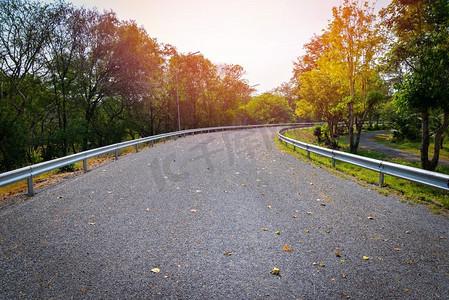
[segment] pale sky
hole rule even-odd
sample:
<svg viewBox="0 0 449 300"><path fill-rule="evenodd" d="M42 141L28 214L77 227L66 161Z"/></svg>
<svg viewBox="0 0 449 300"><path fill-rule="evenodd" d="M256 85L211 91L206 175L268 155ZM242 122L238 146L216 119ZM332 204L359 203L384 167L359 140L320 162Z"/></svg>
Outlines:
<svg viewBox="0 0 449 300"><path fill-rule="evenodd" d="M314 33L320 34L332 17L332 6L339 6L344 0L225 0L219 1L207 0L66 0L78 7L96 7L100 10L113 10L121 20L135 20L139 26L143 26L152 38L156 38L159 42L173 45L182 53L201 51L203 55L214 63L240 64L244 68L250 85L260 84L256 88L260 93L270 90L289 80L292 75L293 60L304 53L303 45L309 42ZM388 5L391 0L378 0L375 4L376 11Z"/></svg>

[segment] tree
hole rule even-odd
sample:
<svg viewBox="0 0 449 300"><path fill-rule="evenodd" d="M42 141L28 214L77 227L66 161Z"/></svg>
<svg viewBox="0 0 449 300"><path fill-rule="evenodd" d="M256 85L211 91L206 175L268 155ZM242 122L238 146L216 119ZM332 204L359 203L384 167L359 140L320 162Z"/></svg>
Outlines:
<svg viewBox="0 0 449 300"><path fill-rule="evenodd" d="M279 95L274 95L270 93L265 93L261 95L252 98L246 106L240 108L246 110L250 118L254 124L264 124L287 123L294 121L294 116L293 112L285 98Z"/></svg>
<svg viewBox="0 0 449 300"><path fill-rule="evenodd" d="M395 75L399 78L396 87L397 91L395 95L399 103L417 111L421 117L421 128L422 140L420 149L421 155L421 167L428 170L435 170L438 163L442 137L449 124L449 103L448 99L449 91L449 3L445 0L393 0L389 6L381 12L384 25L393 32L394 36L390 44L390 50L386 60L389 73ZM430 117L433 112L441 112L441 121L434 133L434 155L432 159L429 158L429 150L432 126Z"/></svg>
<svg viewBox="0 0 449 300"><path fill-rule="evenodd" d="M326 51L325 58L338 64L338 69L339 75L347 81L349 91L349 95L343 99L347 103L348 109L348 124L350 151L354 153L357 152L362 126L369 112L374 105L383 98L381 94L373 92L380 92L381 88L372 84L380 81L377 73L373 70L375 59L375 55L378 51L382 40L375 26L375 16L367 1L349 0L345 0L342 6L333 8L333 20L329 23L325 40L329 45L328 51ZM357 108L360 112L359 117L359 122L356 122ZM354 125L356 125L357 131L357 135L354 140Z"/></svg>

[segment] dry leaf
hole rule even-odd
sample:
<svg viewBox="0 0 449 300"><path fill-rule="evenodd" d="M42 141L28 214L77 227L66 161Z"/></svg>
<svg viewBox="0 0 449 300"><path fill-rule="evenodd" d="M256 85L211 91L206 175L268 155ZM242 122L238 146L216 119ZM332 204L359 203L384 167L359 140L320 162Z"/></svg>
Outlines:
<svg viewBox="0 0 449 300"><path fill-rule="evenodd" d="M396 251L400 251L401 249L402 248L397 248L399 247L393 249Z"/></svg>
<svg viewBox="0 0 449 300"><path fill-rule="evenodd" d="M280 269L275 267L270 271L271 274L281 276L280 271Z"/></svg>
<svg viewBox="0 0 449 300"><path fill-rule="evenodd" d="M313 215L313 213L311 212L307 212L307 215Z"/></svg>
<svg viewBox="0 0 449 300"><path fill-rule="evenodd" d="M246 187L247 185L246 184L242 184L242 187Z"/></svg>
<svg viewBox="0 0 449 300"><path fill-rule="evenodd" d="M407 261L407 264L412 264L413 263L412 260Z"/></svg>
<svg viewBox="0 0 449 300"><path fill-rule="evenodd" d="M88 225L95 225L97 223L93 222L88 222Z"/></svg>
<svg viewBox="0 0 449 300"><path fill-rule="evenodd" d="M369 260L370 258L367 256L363 256L364 261L365 260Z"/></svg>
<svg viewBox="0 0 449 300"><path fill-rule="evenodd" d="M315 266L319 264L317 262L313 262L312 265Z"/></svg>
<svg viewBox="0 0 449 300"><path fill-rule="evenodd" d="M321 267L325 267L325 264L321 263L318 265Z"/></svg>
<svg viewBox="0 0 449 300"><path fill-rule="evenodd" d="M261 228L262 231L268 231L268 228Z"/></svg>
<svg viewBox="0 0 449 300"><path fill-rule="evenodd" d="M154 268L150 270L154 273L160 273L161 270L158 268Z"/></svg>
<svg viewBox="0 0 449 300"><path fill-rule="evenodd" d="M267 208L271 209L273 207L270 205L268 205Z"/></svg>
<svg viewBox="0 0 449 300"><path fill-rule="evenodd" d="M82 292L88 292L86 291L90 288L86 287L83 289L82 288Z"/></svg>
<svg viewBox="0 0 449 300"><path fill-rule="evenodd" d="M326 204L324 203L319 204L322 206L326 206Z"/></svg>
<svg viewBox="0 0 449 300"><path fill-rule="evenodd" d="M227 251L229 252L224 252L223 255L228 256L232 255L234 253L231 251Z"/></svg>
<svg viewBox="0 0 449 300"><path fill-rule="evenodd" d="M280 231L275 231L275 234L280 235Z"/></svg>
<svg viewBox="0 0 449 300"><path fill-rule="evenodd" d="M343 278L346 278L346 274L341 274L342 279Z"/></svg>
<svg viewBox="0 0 449 300"><path fill-rule="evenodd" d="M291 248L286 245L284 245L283 250L287 252L291 252L289 253L293 252Z"/></svg>
<svg viewBox="0 0 449 300"><path fill-rule="evenodd" d="M297 218L297 216L296 215L292 215L292 218Z"/></svg>
<svg viewBox="0 0 449 300"><path fill-rule="evenodd" d="M340 293L341 298L348 299L352 298L347 294L343 292Z"/></svg>
<svg viewBox="0 0 449 300"><path fill-rule="evenodd" d="M306 233L309 233L309 230L308 229L304 229L305 234Z"/></svg>
<svg viewBox="0 0 449 300"><path fill-rule="evenodd" d="M341 257L341 254L337 252L335 254L336 257Z"/></svg>
<svg viewBox="0 0 449 300"><path fill-rule="evenodd" d="M191 209L190 212L195 213L198 211L195 209Z"/></svg>

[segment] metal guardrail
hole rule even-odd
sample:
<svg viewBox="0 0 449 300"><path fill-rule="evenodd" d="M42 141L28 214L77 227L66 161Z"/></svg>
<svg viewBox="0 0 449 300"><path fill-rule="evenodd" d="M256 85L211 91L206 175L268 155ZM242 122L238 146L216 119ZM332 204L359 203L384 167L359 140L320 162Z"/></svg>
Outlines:
<svg viewBox="0 0 449 300"><path fill-rule="evenodd" d="M384 174L389 175L430 186L449 191L449 175L439 173L397 164L389 162L373 159L352 154L308 144L286 137L283 133L290 130L297 129L296 126L292 128L285 128L279 131L277 135L280 141L282 141L293 146L295 151L297 147L306 151L309 159L310 157L310 152L318 154L332 159L332 166L335 167L335 162L340 161L348 163L368 169L379 172L379 185L384 185Z"/></svg>
<svg viewBox="0 0 449 300"><path fill-rule="evenodd" d="M171 138L175 138L189 134L201 133L215 131L234 130L266 127L311 125L311 123L285 123L283 124L247 125L243 126L230 126L203 128L197 129L185 130L174 132L161 134L133 140L118 143L82 152L56 159L29 166L3 173L0 174L0 187L20 181L27 180L28 188L28 196L34 196L34 189L33 178L38 175L60 168L73 163L83 161L83 165L84 173L88 171L87 159L103 154L111 152L115 152L115 159L118 160L118 151L123 148L134 146L137 153L138 151L138 144L151 142L153 146L155 141L160 140L164 140Z"/></svg>

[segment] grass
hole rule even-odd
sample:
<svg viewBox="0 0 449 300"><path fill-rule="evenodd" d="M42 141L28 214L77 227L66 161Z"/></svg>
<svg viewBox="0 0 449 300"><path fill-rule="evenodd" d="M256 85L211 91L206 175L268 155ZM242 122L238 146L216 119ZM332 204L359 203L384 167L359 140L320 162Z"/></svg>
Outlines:
<svg viewBox="0 0 449 300"><path fill-rule="evenodd" d="M336 168L332 168L332 163L331 159L315 154L311 153L310 157L312 162L318 165L326 167L330 171L340 176L352 178L357 180L362 184L369 184L376 185L376 188L379 193L385 195L393 193L400 196L405 201L412 203L421 203L425 204L435 213L447 212L449 209L449 194L445 191L394 177L385 175L384 180L384 186L378 187L379 177L379 173L346 163L336 161ZM290 137L304 142L317 144L313 135L313 129L308 128L287 132L286 135ZM277 141L278 147L304 160L308 160L306 152L301 150L294 151L293 146L284 144ZM386 161L390 158L385 155L371 151L359 151L359 155L365 156ZM419 163L395 159L391 159L393 162L415 167L418 167ZM449 174L449 168L439 167L438 171ZM340 144L345 151L346 140Z"/></svg>

